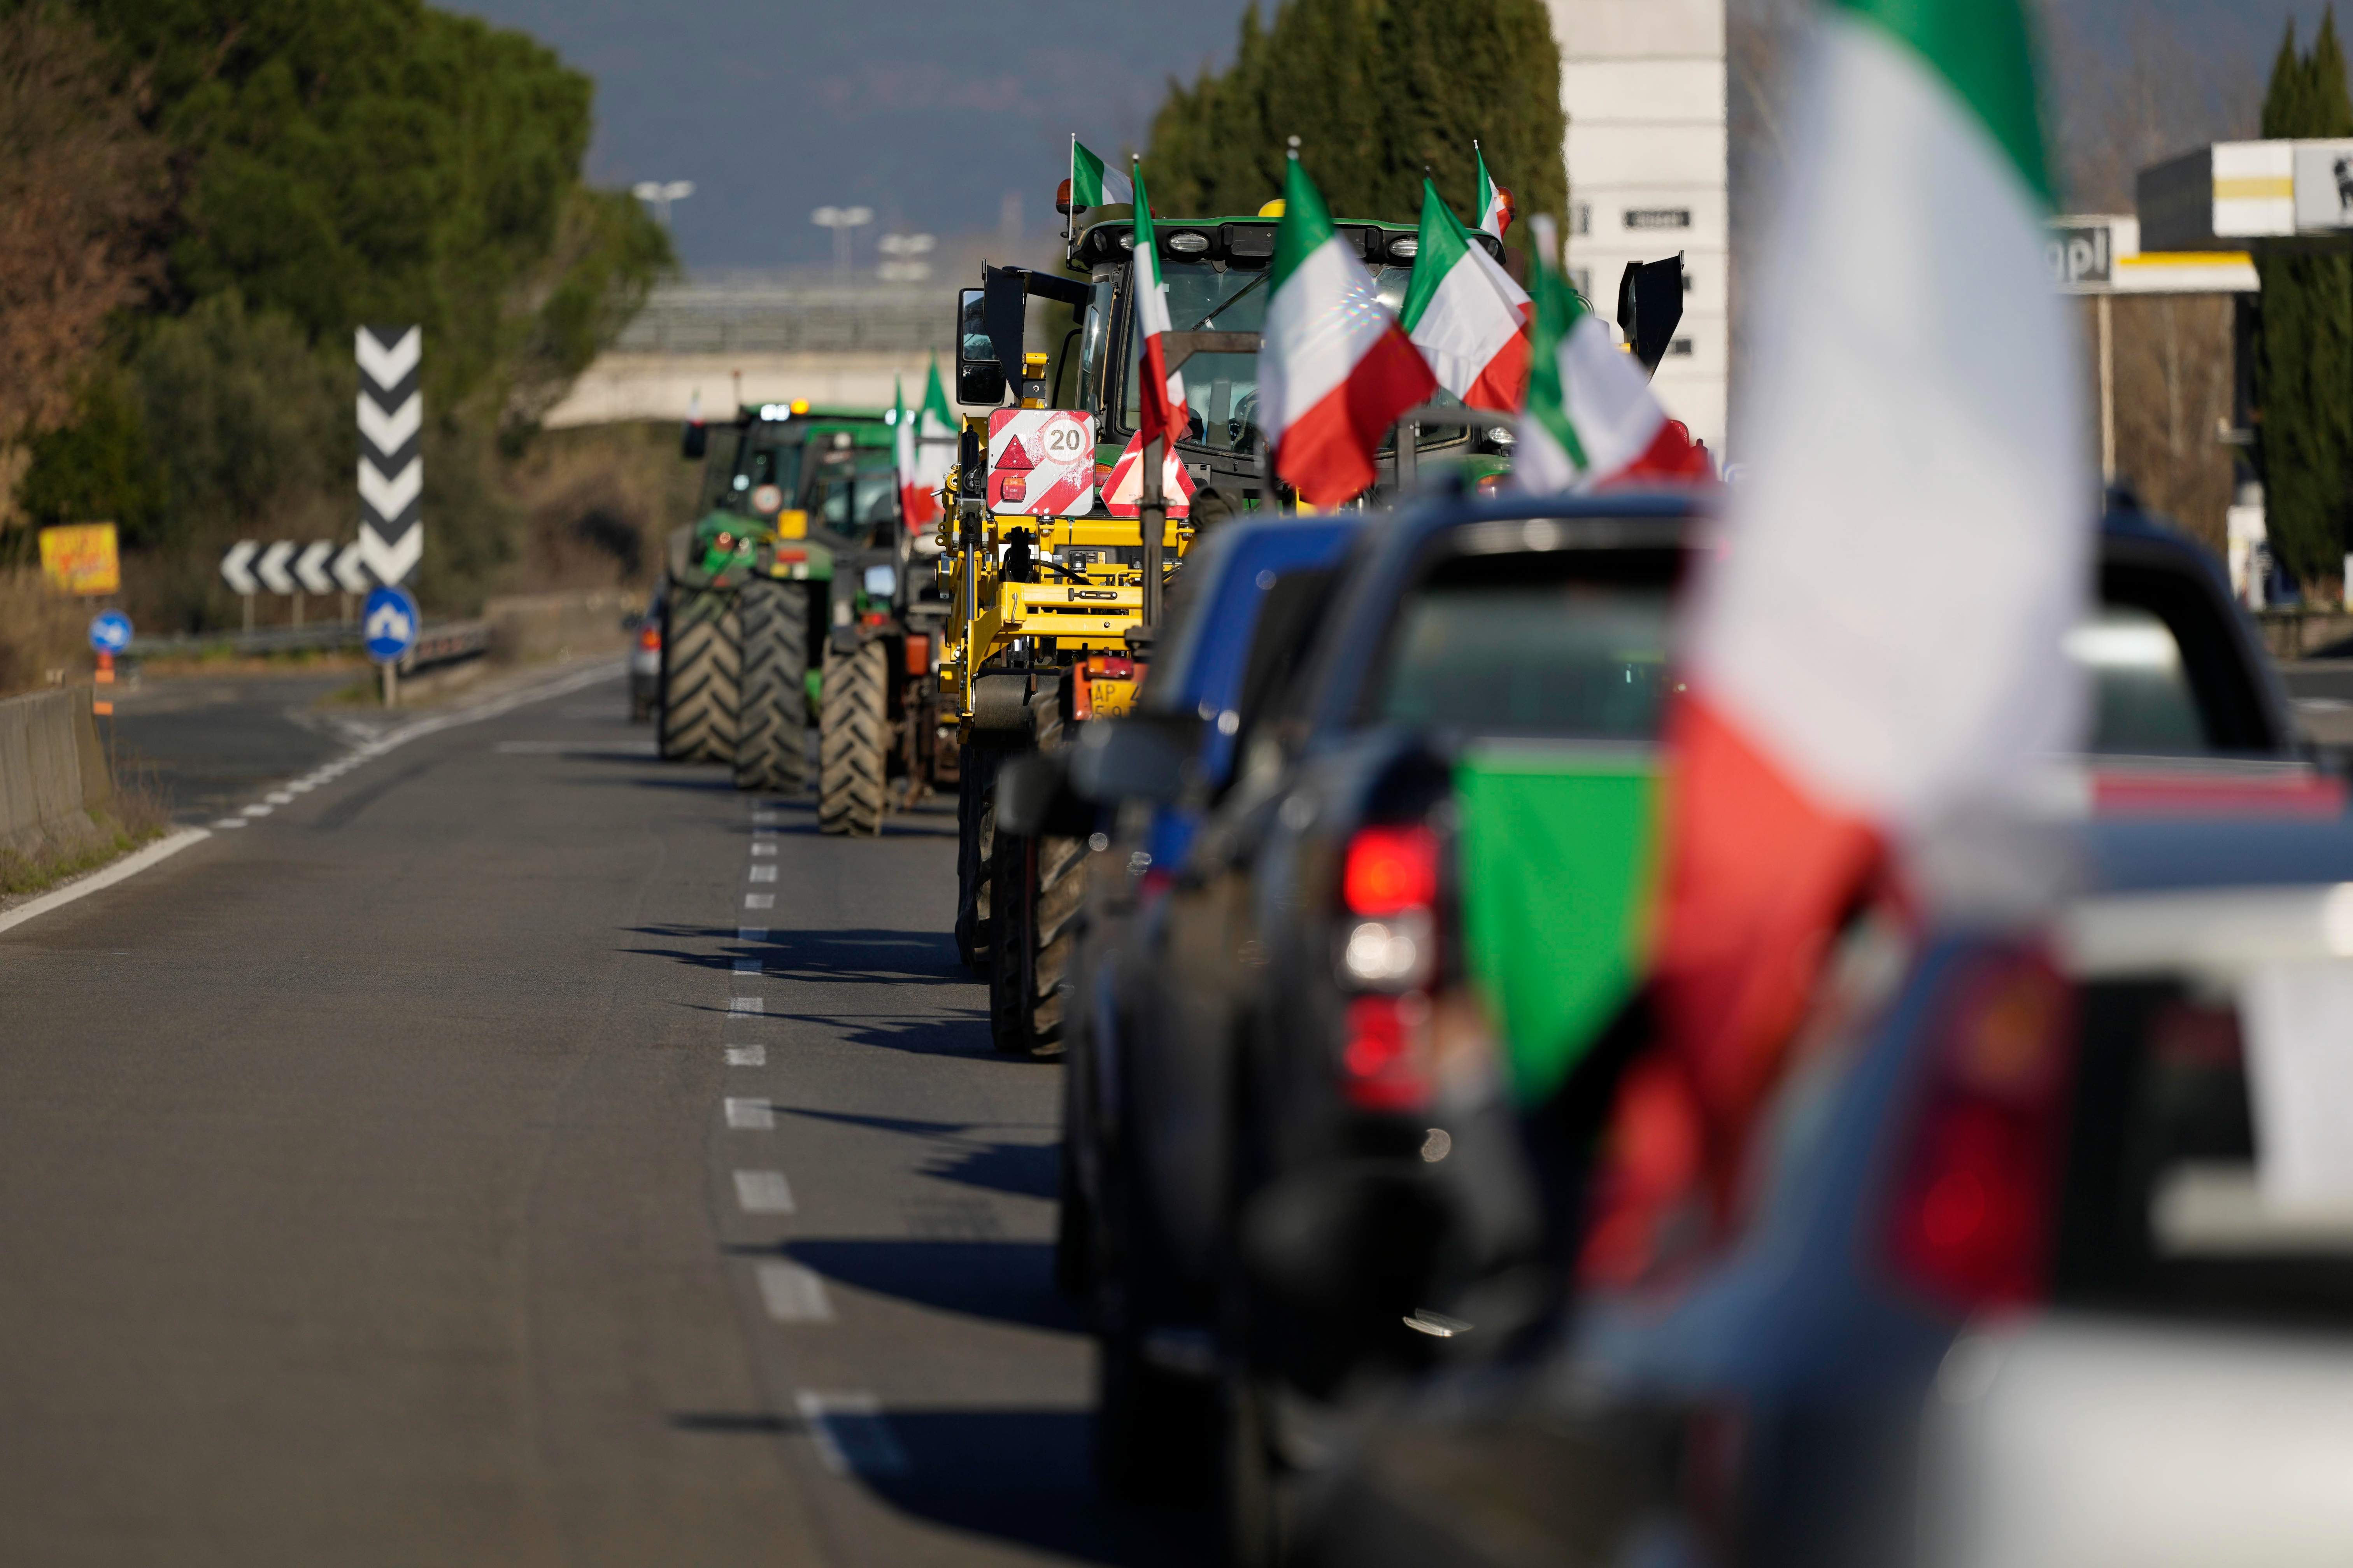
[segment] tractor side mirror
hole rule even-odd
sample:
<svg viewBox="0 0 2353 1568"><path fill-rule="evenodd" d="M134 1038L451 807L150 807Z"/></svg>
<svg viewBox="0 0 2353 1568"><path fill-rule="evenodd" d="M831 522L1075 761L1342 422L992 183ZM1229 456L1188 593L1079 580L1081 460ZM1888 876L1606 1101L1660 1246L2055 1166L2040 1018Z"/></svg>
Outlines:
<svg viewBox="0 0 2353 1568"><path fill-rule="evenodd" d="M1105 805L1132 798L1160 805L1177 800L1194 779L1199 745L1199 720L1185 714L1144 714L1092 722L1082 730L1070 765L1071 785L1082 797Z"/></svg>
<svg viewBox="0 0 2353 1568"><path fill-rule="evenodd" d="M699 460L705 456L708 446L708 432L706 425L699 420L690 420L683 426L681 441L681 455L685 460Z"/></svg>
<svg viewBox="0 0 2353 1568"><path fill-rule="evenodd" d="M984 290L979 289L959 289L956 329L957 354L955 376L957 402L965 405L995 406L1002 404L1006 388L1005 373L987 329Z"/></svg>

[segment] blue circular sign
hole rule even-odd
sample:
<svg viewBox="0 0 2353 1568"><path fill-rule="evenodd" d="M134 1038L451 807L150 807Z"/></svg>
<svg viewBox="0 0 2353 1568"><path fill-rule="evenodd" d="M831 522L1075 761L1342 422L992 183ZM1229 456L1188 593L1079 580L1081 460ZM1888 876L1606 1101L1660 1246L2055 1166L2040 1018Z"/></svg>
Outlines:
<svg viewBox="0 0 2353 1568"><path fill-rule="evenodd" d="M404 590L395 586L379 586L369 592L363 609L362 625L365 648L371 658L380 664L396 663L415 646L422 621L415 600Z"/></svg>
<svg viewBox="0 0 2353 1568"><path fill-rule="evenodd" d="M130 616L119 611L108 610L97 615L90 623L88 635L93 650L112 655L123 651L132 638L133 627Z"/></svg>

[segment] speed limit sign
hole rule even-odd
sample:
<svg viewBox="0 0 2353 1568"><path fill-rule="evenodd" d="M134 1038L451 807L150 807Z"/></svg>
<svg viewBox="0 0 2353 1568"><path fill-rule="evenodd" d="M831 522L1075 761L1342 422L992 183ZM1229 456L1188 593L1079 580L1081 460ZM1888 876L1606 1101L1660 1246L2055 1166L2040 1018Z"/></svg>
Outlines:
<svg viewBox="0 0 2353 1568"><path fill-rule="evenodd" d="M1071 411L1001 408L991 414L988 458L988 498L993 513L1052 517L1087 512L1093 508L1095 483L1095 426L1092 415Z"/></svg>

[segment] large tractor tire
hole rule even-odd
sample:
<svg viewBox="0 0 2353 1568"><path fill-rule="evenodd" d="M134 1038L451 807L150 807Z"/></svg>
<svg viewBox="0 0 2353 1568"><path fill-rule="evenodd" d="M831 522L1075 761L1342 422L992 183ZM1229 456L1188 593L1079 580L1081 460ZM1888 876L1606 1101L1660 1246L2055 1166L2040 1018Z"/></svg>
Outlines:
<svg viewBox="0 0 2353 1568"><path fill-rule="evenodd" d="M733 762L737 789L798 795L807 783L807 589L806 584L755 577L740 593L737 609L742 638L741 695Z"/></svg>
<svg viewBox="0 0 2353 1568"><path fill-rule="evenodd" d="M736 595L730 591L675 589L665 596L660 701L660 754L668 760L730 763L734 758L738 709L740 647Z"/></svg>
<svg viewBox="0 0 2353 1568"><path fill-rule="evenodd" d="M888 741L888 668L886 646L871 640L847 655L829 655L825 668L820 704L818 783L818 826L827 834L879 836L884 814Z"/></svg>
<svg viewBox="0 0 2353 1568"><path fill-rule="evenodd" d="M1083 907L1089 847L1084 839L1055 836L1027 837L994 833L990 889L991 931L990 984L992 1034L997 1048L1010 1055L1058 1057L1062 1051L1062 1026L1079 921ZM1051 694L1037 700L1038 735L1041 748L1050 748L1059 741L1060 725Z"/></svg>

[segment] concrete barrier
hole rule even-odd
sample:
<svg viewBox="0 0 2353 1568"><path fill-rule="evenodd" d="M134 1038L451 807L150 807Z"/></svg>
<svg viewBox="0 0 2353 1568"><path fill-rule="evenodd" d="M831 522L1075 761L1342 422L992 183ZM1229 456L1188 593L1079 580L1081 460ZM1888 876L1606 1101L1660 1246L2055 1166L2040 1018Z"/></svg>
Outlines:
<svg viewBox="0 0 2353 1568"><path fill-rule="evenodd" d="M95 831L91 813L111 800L115 788L91 712L91 688L76 686L0 700L0 849L28 853L45 843L82 837Z"/></svg>
<svg viewBox="0 0 2353 1568"><path fill-rule="evenodd" d="M480 617L491 627L491 658L506 665L542 663L600 653L618 652L628 645L630 635L621 628L621 618L633 610L642 610L646 599L643 592L617 589L490 598Z"/></svg>

